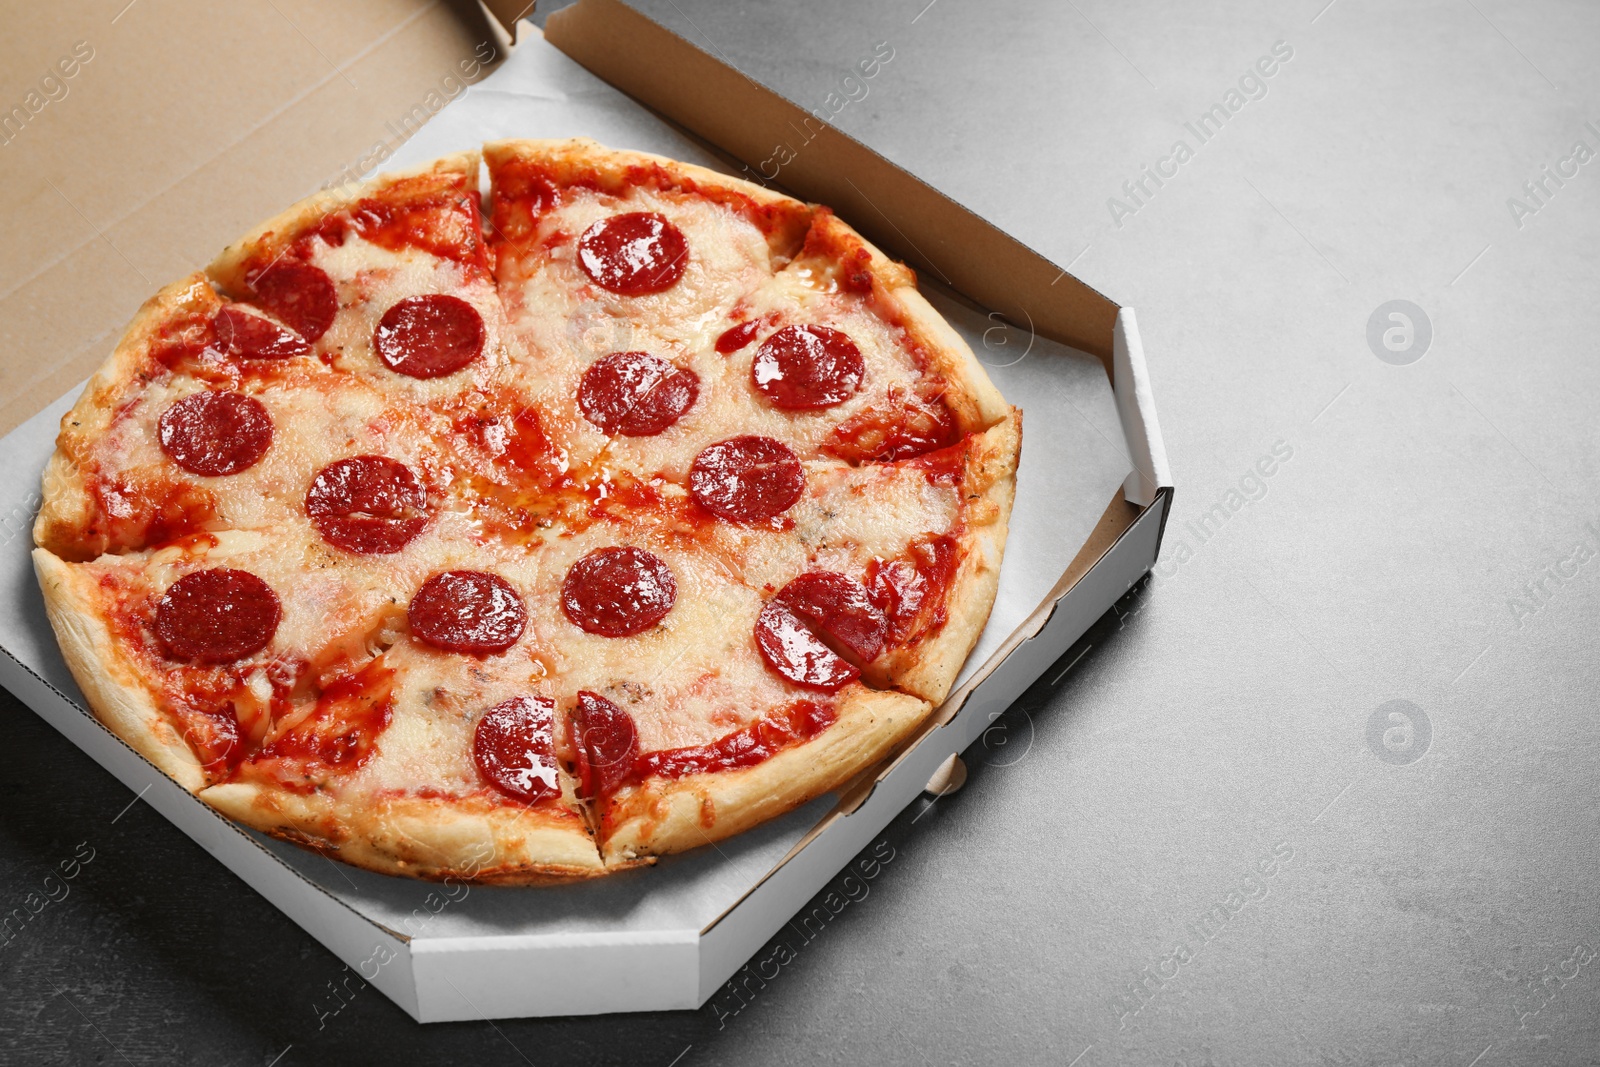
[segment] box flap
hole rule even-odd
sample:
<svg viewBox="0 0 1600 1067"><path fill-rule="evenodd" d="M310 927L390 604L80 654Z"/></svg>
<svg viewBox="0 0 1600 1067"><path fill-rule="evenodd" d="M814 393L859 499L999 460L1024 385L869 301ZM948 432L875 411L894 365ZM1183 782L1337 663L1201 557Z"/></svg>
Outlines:
<svg viewBox="0 0 1600 1067"><path fill-rule="evenodd" d="M484 8L507 34L512 41L516 41L517 33L516 24L522 19L532 15L536 6L536 0L478 0Z"/></svg>
<svg viewBox="0 0 1600 1067"><path fill-rule="evenodd" d="M1119 412L1129 446L1132 469L1124 486L1124 493L1129 503L1143 506L1153 503L1159 490L1173 485L1155 407L1153 394L1134 311L1130 308L1121 308L1118 314L1115 327L1112 379Z"/></svg>

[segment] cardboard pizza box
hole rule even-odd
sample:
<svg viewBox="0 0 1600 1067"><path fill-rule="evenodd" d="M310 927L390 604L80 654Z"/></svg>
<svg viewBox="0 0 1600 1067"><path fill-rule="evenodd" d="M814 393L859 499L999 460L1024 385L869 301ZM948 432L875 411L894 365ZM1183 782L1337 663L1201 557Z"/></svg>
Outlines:
<svg viewBox="0 0 1600 1067"><path fill-rule="evenodd" d="M57 421L79 392L75 385L0 441L0 599L0 682L418 1021L695 1008L704 1002L786 923L811 924L796 912L843 869L1155 562L1173 493L1134 315L906 172L688 42L613 0L587 0L552 16L545 35L515 20L520 4L490 3L520 39L495 31L497 68L468 90L461 54L483 28L441 27L434 56L464 87L382 153L348 130L343 152L368 165L400 166L498 137L582 136L719 167L831 206L880 246L917 268L926 295L974 348L1003 392L1025 411L1023 457L1001 585L993 614L949 699L897 753L841 790L731 840L600 881L548 888L498 888L412 882L349 868L232 824L162 775L90 716L56 649L28 559L40 471L52 449ZM33 374L32 389L62 389L93 369L115 343L116 328L95 328L72 351L25 362L11 348L0 375ZM170 249L143 294L201 263L248 224L312 188L267 201L226 165L226 151L215 165L217 196L239 192L256 212L185 260ZM104 269L119 250L105 232L72 252L83 270ZM365 48L376 55L427 18L425 11ZM24 265L0 262L16 279ZM50 335L32 339L50 354Z"/></svg>

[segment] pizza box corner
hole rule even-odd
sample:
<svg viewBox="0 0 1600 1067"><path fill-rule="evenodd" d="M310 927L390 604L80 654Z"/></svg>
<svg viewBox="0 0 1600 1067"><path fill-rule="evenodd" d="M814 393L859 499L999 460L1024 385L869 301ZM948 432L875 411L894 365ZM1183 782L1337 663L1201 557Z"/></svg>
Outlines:
<svg viewBox="0 0 1600 1067"><path fill-rule="evenodd" d="M162 775L91 716L59 655L32 572L30 531L41 471L75 387L0 440L0 465L12 474L0 485L0 592L14 608L0 617L0 682L131 789L420 1022L697 1008L854 857L1155 562L1173 494L1135 315L874 152L616 0L585 0L549 18L545 33L515 19L520 3L486 3L519 38L506 61L422 126L384 166L402 166L500 137L589 137L615 147L645 150L726 170L830 206L887 251L915 267L931 302L971 344L1004 394L1024 409L1024 444L1010 538L994 612L949 699L897 754L853 785L728 841L601 881L540 889L415 883L350 868L235 826Z"/></svg>

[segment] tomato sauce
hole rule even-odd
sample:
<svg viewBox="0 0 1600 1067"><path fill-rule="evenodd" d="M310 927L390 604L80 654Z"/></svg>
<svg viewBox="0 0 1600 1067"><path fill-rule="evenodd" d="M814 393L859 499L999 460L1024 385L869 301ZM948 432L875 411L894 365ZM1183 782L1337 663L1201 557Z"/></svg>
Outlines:
<svg viewBox="0 0 1600 1067"><path fill-rule="evenodd" d="M741 729L707 744L646 753L636 759L631 777L637 779L655 776L674 779L696 774L752 767L789 748L815 738L837 719L834 705L811 700L799 700L783 707Z"/></svg>
<svg viewBox="0 0 1600 1067"><path fill-rule="evenodd" d="M372 756L377 738L392 720L394 704L392 689L396 672L379 655L358 671L342 676L321 690L314 709L306 718L278 736L244 762L241 772L254 770L275 777L287 788L303 791L314 791L317 781L334 771L348 773L360 767Z"/></svg>
<svg viewBox="0 0 1600 1067"><path fill-rule="evenodd" d="M932 535L912 543L906 557L893 560L873 559L868 566L865 584L872 599L889 619L889 641L890 645L906 645L936 631L947 621L946 597L960 563L959 546L955 535Z"/></svg>
<svg viewBox="0 0 1600 1067"><path fill-rule="evenodd" d="M330 246L339 247L352 235L394 252L415 248L484 272L489 266L475 197L466 183L451 175L420 175L400 181L381 192L380 197L365 197L346 208L330 214L296 241L295 250L302 254L308 252L311 239L320 238Z"/></svg>
<svg viewBox="0 0 1600 1067"><path fill-rule="evenodd" d="M211 491L195 484L156 476L135 480L131 477L109 478L95 470L87 477L87 490L96 507L81 541L94 555L101 551L136 551L163 545L204 531L205 527L217 518L217 500Z"/></svg>

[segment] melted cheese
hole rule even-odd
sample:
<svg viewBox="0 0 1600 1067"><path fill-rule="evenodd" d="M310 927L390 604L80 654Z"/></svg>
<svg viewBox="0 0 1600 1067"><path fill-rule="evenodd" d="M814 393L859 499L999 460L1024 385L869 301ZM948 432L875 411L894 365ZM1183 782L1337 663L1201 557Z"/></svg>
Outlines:
<svg viewBox="0 0 1600 1067"><path fill-rule="evenodd" d="M423 252L394 253L351 236L336 248L313 240L312 261L336 280L342 309L310 359L240 378L237 387L260 400L274 420L274 444L259 464L231 478L200 478L177 470L156 445L156 422L171 402L217 383L182 371L128 384L128 404L93 452L103 478L188 480L214 492L216 539L103 557L85 566L139 592L148 608L177 577L209 566L251 570L279 592L284 616L269 648L239 667L252 709L272 703L269 663L306 661L347 672L377 653L396 671L393 717L368 761L342 781L341 792L372 798L424 790L459 796L485 793L472 759L472 731L485 709L528 692L552 697L565 715L581 689L601 693L634 716L642 752L708 743L795 699L817 699L768 670L753 644L754 623L765 599L807 569L835 570L860 578L873 558L899 558L919 536L950 531L962 520L959 492L908 464L853 466L818 453L839 423L922 379L902 332L805 263L775 263L763 234L732 212L707 201L640 190L623 199L575 194L541 222L532 253L499 256L498 286ZM433 512L424 531L398 554L358 557L325 544L304 513L304 494L316 472L338 458L369 453L400 459L425 479ZM863 389L845 403L819 413L773 409L749 382L754 343L729 357L714 352L715 340L735 321L767 316L762 338L784 323L820 322L851 334L867 363ZM705 445L744 432L783 440L806 460L807 489L780 529L680 522L688 464ZM570 567L587 552L610 545L634 545L657 553L675 574L677 602L660 625L638 636L614 639L585 633L562 613L559 591ZM696 371L700 398L681 422L654 438L608 438L580 416L574 403L578 379L595 358L623 350L648 350ZM502 654L480 657L437 651L409 637L404 610L423 580L446 569L486 570L507 579L523 597L530 621L520 640ZM422 382L387 371L372 352L372 331L386 309L408 295L446 291L469 301L484 315L485 355L457 374ZM620 297L593 286L573 261L577 235L600 217L632 210L659 211L683 230L692 252L679 284L651 297ZM589 499L571 492L543 504L492 457L505 446L506 423L480 426L481 440L464 443L460 416L479 407L509 418L527 404L539 412L559 467L576 475L629 472L654 483L668 504L589 517ZM256 745L310 715L317 688L303 685L273 723L245 714L245 733ZM153 693L172 666L147 642L138 652ZM502 490L529 506L489 514L481 495Z"/></svg>
<svg viewBox="0 0 1600 1067"><path fill-rule="evenodd" d="M542 216L525 249L502 247L496 264L499 284L512 326L525 342L535 400L548 429L577 466L601 462L646 477L659 474L681 482L700 449L736 434L755 433L783 441L803 459L815 457L840 424L871 407L891 407L890 395L914 391L925 379L902 331L874 311L869 297L843 292L805 260L775 264L761 232L730 209L710 202L637 188L624 198L568 189L560 207ZM574 401L584 369L611 352L644 350L693 371L701 379L698 401L674 426L653 437L610 437L583 418ZM821 411L788 411L773 407L751 382L751 363L760 342L784 325L821 323L848 333L861 351L866 370L860 389L846 401ZM680 282L662 293L632 297L615 295L592 283L575 260L576 241L590 224L608 215L648 210L664 215L684 233L689 249L688 266ZM767 318L753 343L726 357L715 350L715 342L729 327L755 318Z"/></svg>

